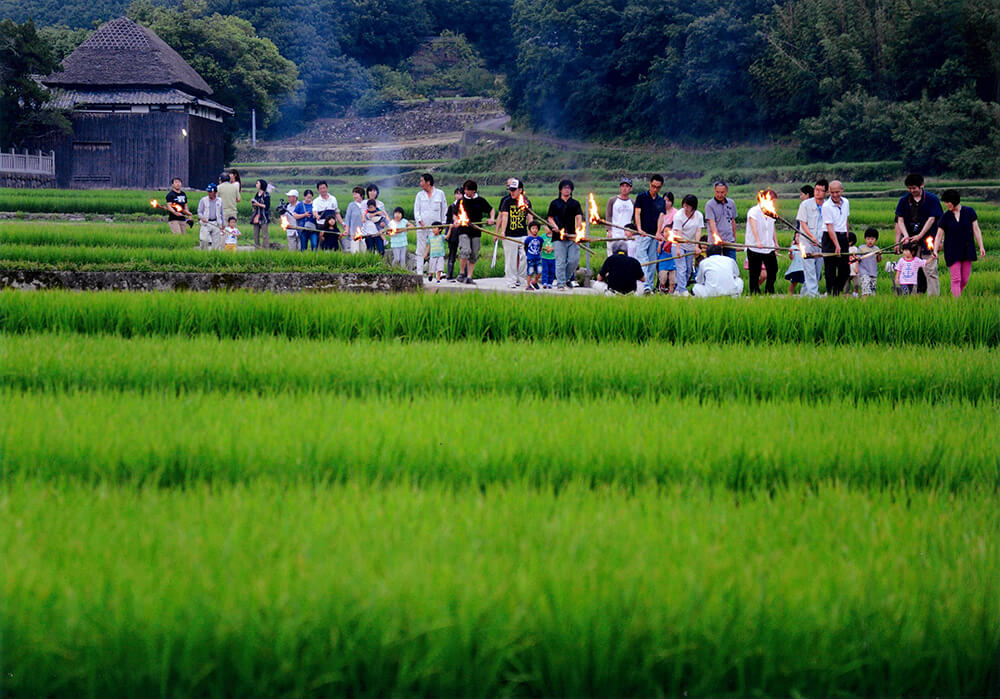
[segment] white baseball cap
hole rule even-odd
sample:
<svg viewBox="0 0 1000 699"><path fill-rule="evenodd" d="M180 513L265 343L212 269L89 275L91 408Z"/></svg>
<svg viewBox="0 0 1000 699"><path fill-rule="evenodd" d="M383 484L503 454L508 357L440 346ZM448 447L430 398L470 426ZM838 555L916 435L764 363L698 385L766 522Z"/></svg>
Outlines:
<svg viewBox="0 0 1000 699"><path fill-rule="evenodd" d="M291 189L286 194L286 196L292 197L291 196L297 197L299 196L299 192L295 189Z"/></svg>

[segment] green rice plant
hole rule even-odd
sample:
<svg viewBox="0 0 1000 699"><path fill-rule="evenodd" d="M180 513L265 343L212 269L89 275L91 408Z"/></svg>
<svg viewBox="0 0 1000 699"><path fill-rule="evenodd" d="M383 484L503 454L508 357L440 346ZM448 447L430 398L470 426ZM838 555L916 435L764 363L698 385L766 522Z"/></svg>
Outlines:
<svg viewBox="0 0 1000 699"><path fill-rule="evenodd" d="M734 696L987 696L995 687L1000 621L995 572L1000 566L1000 518L993 493L954 498L937 493L855 493L833 486L734 498L697 490L597 490L576 481L558 492L513 486L471 490L359 484L319 488L258 483L231 488L197 485L181 490L83 488L27 482L6 485L0 504L0 541L6 562L0 570L3 687L9 696L262 696Z"/></svg>
<svg viewBox="0 0 1000 699"><path fill-rule="evenodd" d="M96 247L78 247L47 245L0 245L0 268L27 268L81 270L192 271L258 272L301 271L334 273L347 272L361 272L406 273L387 266L383 259L375 255L354 255L339 253L298 254L285 251L261 250L232 252L228 251L206 251L190 249Z"/></svg>
<svg viewBox="0 0 1000 699"><path fill-rule="evenodd" d="M505 402L520 399L630 397L642 402L675 396L696 396L704 400L744 402L795 399L805 402L892 400L958 400L987 404L1000 402L1000 350L993 348L856 345L850 348L794 345L675 345L657 341L645 343L556 341L483 343L470 341L393 343L376 341L309 340L266 337L233 340L210 337L115 337L43 333L0 336L0 384L12 389L51 392L98 390L183 393L213 391L274 395L286 392L325 392L354 398L432 396L445 392L450 396L500 395ZM677 364L676 357L693 358L691 365ZM900 363L900 356L915 358L913 364ZM305 357L303 362L287 362L289 356Z"/></svg>
<svg viewBox="0 0 1000 699"><path fill-rule="evenodd" d="M56 223L47 222L39 224L0 225L0 257L2 257L7 246L46 246L71 247L191 249L198 244L197 232L191 232L185 235L175 235L166 231L161 226L139 225Z"/></svg>
<svg viewBox="0 0 1000 699"><path fill-rule="evenodd" d="M819 409L813 401L777 400L754 404L672 396L640 403L627 393L600 398L523 398L512 411L504 393L451 397L445 385L440 393L412 396L403 401L391 394L353 398L333 393L285 393L255 397L240 393L176 392L121 393L105 390L66 393L2 392L5 415L0 432L0 468L4 483L25 478L177 486L203 482L240 483L263 478L285 482L375 482L440 483L457 486L524 482L549 489L574 480L631 487L649 484L697 485L738 491L839 482L860 489L902 488L956 491L1000 489L1000 413L994 404L975 405L961 401L875 400L862 403L840 400Z"/></svg>
<svg viewBox="0 0 1000 699"><path fill-rule="evenodd" d="M994 298L899 298L881 295L870 300L761 298L699 300L678 298L532 297L460 294L402 295L266 295L246 293L205 294L95 293L48 292L35 294L0 291L0 331L14 333L49 331L124 335L214 335L222 338L273 335L295 338L338 339L470 340L479 341L565 339L638 342L657 340L690 343L752 343L923 345L995 346L1000 343L1000 308ZM221 251L215 259L227 259ZM278 253L246 253L266 256Z"/></svg>

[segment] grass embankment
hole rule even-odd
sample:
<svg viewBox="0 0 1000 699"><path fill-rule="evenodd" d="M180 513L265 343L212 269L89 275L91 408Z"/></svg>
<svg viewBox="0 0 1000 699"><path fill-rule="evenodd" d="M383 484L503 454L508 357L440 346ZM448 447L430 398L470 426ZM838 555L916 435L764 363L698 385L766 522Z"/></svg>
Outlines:
<svg viewBox="0 0 1000 699"><path fill-rule="evenodd" d="M0 268L93 271L115 271L259 273L268 272L369 273L392 273L407 274L406 270L389 266L377 255L353 255L340 253L296 254L280 251L259 250L238 252L153 248L45 246L36 245L0 245Z"/></svg>

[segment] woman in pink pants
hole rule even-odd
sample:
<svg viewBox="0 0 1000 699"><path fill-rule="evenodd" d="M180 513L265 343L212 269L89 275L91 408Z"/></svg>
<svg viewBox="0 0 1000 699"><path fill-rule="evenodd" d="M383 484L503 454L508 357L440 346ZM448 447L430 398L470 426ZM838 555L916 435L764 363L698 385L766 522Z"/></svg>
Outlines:
<svg viewBox="0 0 1000 699"><path fill-rule="evenodd" d="M968 282L971 270L971 263L977 260L976 244L978 244L979 258L986 255L981 231L974 208L960 205L960 196L957 190L947 190L940 196L947 209L940 220L934 246L935 253L940 253L943 246L946 262L950 273L952 294L956 297L960 296Z"/></svg>

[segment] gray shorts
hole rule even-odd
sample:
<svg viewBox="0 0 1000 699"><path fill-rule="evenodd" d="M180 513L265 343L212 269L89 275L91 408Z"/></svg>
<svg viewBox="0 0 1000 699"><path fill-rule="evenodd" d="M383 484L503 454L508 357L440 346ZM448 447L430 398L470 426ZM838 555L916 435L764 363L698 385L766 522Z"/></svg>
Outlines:
<svg viewBox="0 0 1000 699"><path fill-rule="evenodd" d="M459 237L459 255L460 259L475 263L478 259L481 247L481 237L471 237L462 233Z"/></svg>

